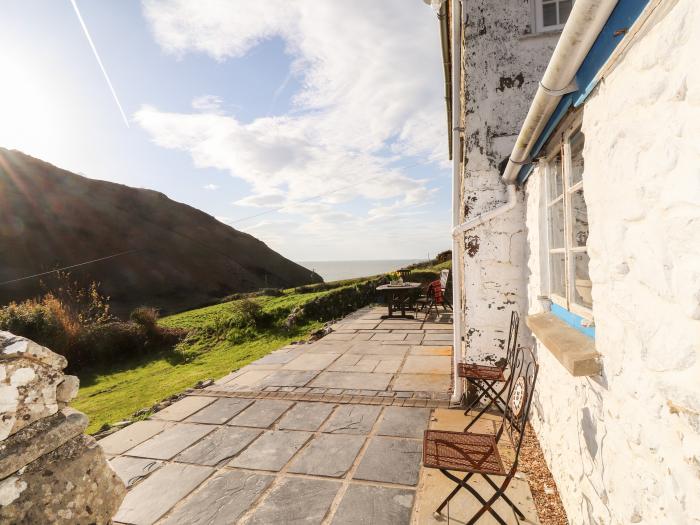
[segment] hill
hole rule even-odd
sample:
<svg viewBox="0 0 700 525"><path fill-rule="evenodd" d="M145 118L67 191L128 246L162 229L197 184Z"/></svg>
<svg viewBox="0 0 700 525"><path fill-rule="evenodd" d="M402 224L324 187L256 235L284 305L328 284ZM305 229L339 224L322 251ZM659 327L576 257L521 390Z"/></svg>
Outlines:
<svg viewBox="0 0 700 525"><path fill-rule="evenodd" d="M251 235L241 232L190 206L173 201L161 193L88 178L66 171L17 151L0 148L0 283L21 277L120 253L129 252L115 257L70 270L72 277L84 282L95 280L102 284L102 291L110 296L114 313L124 315L139 305L155 306L166 312L180 311L208 303L232 293L250 291L265 287L289 287L322 281L320 276L282 256ZM0 305L35 296L43 291L39 279L28 279L0 286Z"/></svg>

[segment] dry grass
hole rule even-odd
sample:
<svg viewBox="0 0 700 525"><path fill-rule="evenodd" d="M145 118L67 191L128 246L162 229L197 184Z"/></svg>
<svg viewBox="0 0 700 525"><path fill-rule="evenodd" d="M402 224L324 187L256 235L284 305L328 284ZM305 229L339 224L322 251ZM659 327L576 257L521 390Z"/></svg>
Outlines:
<svg viewBox="0 0 700 525"><path fill-rule="evenodd" d="M568 520L558 492L556 484L548 468L542 451L533 429L528 424L520 455L519 470L527 475L530 488L536 507L539 519L542 525L568 525Z"/></svg>

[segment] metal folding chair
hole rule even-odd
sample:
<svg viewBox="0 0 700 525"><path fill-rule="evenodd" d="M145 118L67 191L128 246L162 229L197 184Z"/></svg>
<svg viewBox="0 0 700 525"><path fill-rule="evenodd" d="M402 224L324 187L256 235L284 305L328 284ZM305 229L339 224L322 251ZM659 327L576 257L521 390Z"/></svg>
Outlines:
<svg viewBox="0 0 700 525"><path fill-rule="evenodd" d="M508 388L510 376L505 375L512 367L516 352L519 324L519 315L517 311L512 311L511 316L507 346L506 362L501 366L480 365L473 363L459 363L457 372L459 377L466 379L469 384L473 386L476 391L476 398L466 407L465 416L483 400L487 401L465 430L469 429L483 414L493 407L503 412L505 405L503 397Z"/></svg>
<svg viewBox="0 0 700 525"><path fill-rule="evenodd" d="M509 384L505 410L502 415L500 427L495 435L475 433L432 430L426 430L424 434L423 451L423 463L426 468L437 469L457 485L436 509L436 515L441 515L442 511L460 490L464 489L474 496L483 506L469 519L466 525L474 525L484 513L489 512L500 525L508 525L492 506L500 497L508 504L519 518L525 520L525 515L505 493L516 472L538 372L538 367L531 349L518 348L511 371L512 380ZM498 442L505 433L514 449L513 459L509 467L506 467L498 448ZM493 495L487 499L467 482L476 475L481 476L494 491ZM499 484L491 477L504 477L503 481ZM456 471L466 473L463 477L452 474Z"/></svg>

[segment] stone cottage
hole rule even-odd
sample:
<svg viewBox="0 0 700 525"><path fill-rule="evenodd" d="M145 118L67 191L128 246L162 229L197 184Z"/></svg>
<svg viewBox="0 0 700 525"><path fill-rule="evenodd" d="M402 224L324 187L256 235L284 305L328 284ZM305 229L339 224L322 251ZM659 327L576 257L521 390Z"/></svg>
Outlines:
<svg viewBox="0 0 700 525"><path fill-rule="evenodd" d="M517 309L522 317L520 344L535 346L541 369L531 418L571 523L600 524L636 523L673 524L700 523L700 118L700 2L693 0L447 0L433 3L440 16L446 77L450 146L454 167L454 231L455 361L495 362L501 359L510 310ZM465 385L455 379L453 401L460 398Z"/></svg>

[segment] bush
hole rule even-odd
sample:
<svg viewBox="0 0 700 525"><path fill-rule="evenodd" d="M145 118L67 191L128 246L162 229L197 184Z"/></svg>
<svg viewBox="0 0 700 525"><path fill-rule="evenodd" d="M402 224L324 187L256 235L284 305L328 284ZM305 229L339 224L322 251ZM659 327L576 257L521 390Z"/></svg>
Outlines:
<svg viewBox="0 0 700 525"><path fill-rule="evenodd" d="M67 358L70 371L74 372L84 367L118 361L123 359L165 348L171 348L186 335L180 330L160 328L157 324L157 310L145 307L132 311L130 323L119 321L109 314L108 299L99 293L99 284L93 283L82 290L73 281L67 286L58 287L56 292L47 292L43 297L10 304L0 309L0 328L28 338Z"/></svg>
<svg viewBox="0 0 700 525"><path fill-rule="evenodd" d="M292 328L306 321L326 321L344 316L375 301L376 297L376 287L383 282L385 278L377 278L354 285L335 289L325 295L318 297L295 309L290 313L285 322L287 328Z"/></svg>

